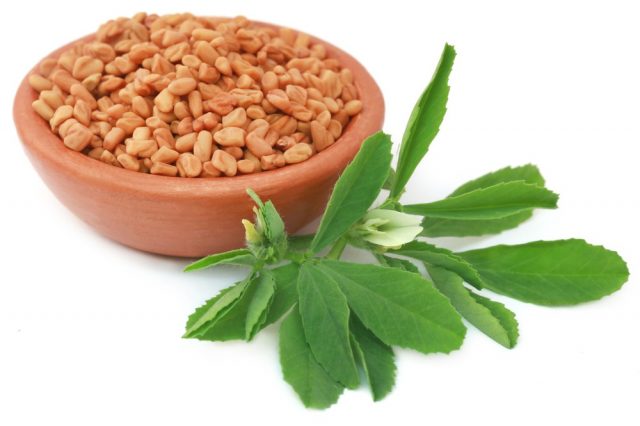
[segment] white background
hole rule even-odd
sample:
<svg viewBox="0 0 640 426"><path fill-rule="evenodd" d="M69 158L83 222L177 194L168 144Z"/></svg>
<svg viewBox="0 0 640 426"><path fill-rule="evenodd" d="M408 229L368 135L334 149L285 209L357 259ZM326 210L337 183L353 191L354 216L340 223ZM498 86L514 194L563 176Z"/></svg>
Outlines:
<svg viewBox="0 0 640 426"><path fill-rule="evenodd" d="M3 12L0 116L2 197L0 213L0 425L107 425L274 424L399 424L464 424L485 425L590 424L639 425L640 384L640 291L636 274L619 294L576 308L549 309L507 300L520 322L521 339L515 349L507 351L471 328L462 349L447 357L397 350L398 372L396 389L387 399L374 405L366 388L344 393L338 404L326 411L305 410L281 376L277 354L277 329L271 327L252 343L207 343L180 339L187 314L243 273L237 270L221 269L188 275L180 272L186 261L140 253L102 238L69 213L44 186L22 152L12 123L11 106L19 81L34 63L56 47L91 32L105 19L142 10L161 12L182 11L213 15L242 15L306 30L345 49L359 59L381 85L387 104L385 129L398 141L415 100L429 80L445 41L455 44L458 55L452 76L448 115L427 160L418 170L405 199L413 202L436 199L468 179L500 167L531 162L539 165L550 187L561 194L560 210L540 212L520 229L489 238L439 241L457 249L576 236L621 252L633 273L639 273L638 226L640 211L638 148L640 141L640 27L634 2L490 1L448 2L248 1L154 1L58 2L9 2Z"/></svg>

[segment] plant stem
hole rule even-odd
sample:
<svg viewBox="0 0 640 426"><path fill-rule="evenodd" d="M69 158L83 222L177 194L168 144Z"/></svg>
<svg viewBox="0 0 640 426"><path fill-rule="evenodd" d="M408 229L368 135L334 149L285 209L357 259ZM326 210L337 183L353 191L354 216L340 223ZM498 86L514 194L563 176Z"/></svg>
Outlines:
<svg viewBox="0 0 640 426"><path fill-rule="evenodd" d="M346 246L347 242L346 238L342 237L333 245L329 252L326 256L327 259L331 259L335 260L339 259L343 252Z"/></svg>

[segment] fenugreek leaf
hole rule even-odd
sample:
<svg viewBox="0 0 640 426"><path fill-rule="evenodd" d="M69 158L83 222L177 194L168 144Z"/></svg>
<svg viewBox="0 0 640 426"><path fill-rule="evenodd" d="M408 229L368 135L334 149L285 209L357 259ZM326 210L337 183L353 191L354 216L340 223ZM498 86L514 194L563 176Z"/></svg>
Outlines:
<svg viewBox="0 0 640 426"><path fill-rule="evenodd" d="M427 269L434 284L444 295L448 297L454 307L460 314L464 318L479 330L498 343L508 348L514 347L517 341L518 333L518 326L514 314L501 304L490 300L474 293L465 287L461 277L445 269L429 265Z"/></svg>
<svg viewBox="0 0 640 426"><path fill-rule="evenodd" d="M395 177L390 194L391 198L398 198L418 165L427 152L431 143L437 134L446 112L446 106L449 93L448 79L451 72L456 54L454 47L446 43L438 65L430 83L417 102L411 114L402 140Z"/></svg>
<svg viewBox="0 0 640 426"><path fill-rule="evenodd" d="M381 265L396 268L407 271L415 273L419 273L417 266L410 261L405 259L396 258L376 253L373 253Z"/></svg>
<svg viewBox="0 0 640 426"><path fill-rule="evenodd" d="M272 273L267 269L263 269L256 281L256 290L248 306L245 325L245 339L250 341L262 327L266 320L269 309L274 297L275 289L275 279Z"/></svg>
<svg viewBox="0 0 640 426"><path fill-rule="evenodd" d="M463 194L433 202L403 206L403 212L422 215L431 218L476 220L499 219L536 208L557 208L558 195L546 188L520 181L512 181L474 190Z"/></svg>
<svg viewBox="0 0 640 426"><path fill-rule="evenodd" d="M491 290L522 301L549 306L571 305L599 299L616 291L627 281L629 273L626 263L616 252L608 250L601 246L590 245L585 240L572 239L553 241L540 241L519 245L502 245L456 254L472 264L481 275L485 287Z"/></svg>
<svg viewBox="0 0 640 426"><path fill-rule="evenodd" d="M416 274L398 269L368 264L360 264L329 260L322 260L316 266L337 283L342 291L346 295L349 306L367 328L377 336L381 341L390 346L395 345L416 350L424 353L441 352L447 353L460 347L466 330L459 316L447 299L436 290L431 282Z"/></svg>
<svg viewBox="0 0 640 426"><path fill-rule="evenodd" d="M422 235L429 237L453 236L457 237L495 234L516 227L531 217L533 213L533 208L498 219L474 220L436 218L426 217L421 224L423 228ZM452 197L501 183L515 181L520 181L544 187L545 181L536 165L528 164L517 167L506 167L487 174L463 184L448 196Z"/></svg>
<svg viewBox="0 0 640 426"><path fill-rule="evenodd" d="M307 250L311 244L315 234L307 234L305 235L294 235L288 237L288 249L291 251L303 252Z"/></svg>
<svg viewBox="0 0 640 426"><path fill-rule="evenodd" d="M296 263L290 263L275 268L271 270L275 286L273 299L268 310L266 318L264 322L261 326L261 329L277 321L294 306L298 299L297 290L297 279L299 267Z"/></svg>
<svg viewBox="0 0 640 426"><path fill-rule="evenodd" d="M358 320L356 316L351 315L350 328L353 338L352 343L357 354L359 363L361 364L367 378L375 402L384 398L392 389L395 383L395 376L396 372L395 357L392 348L381 341L372 333Z"/></svg>
<svg viewBox="0 0 640 426"><path fill-rule="evenodd" d="M207 268L222 264L245 266L252 266L255 262L255 258L248 249L239 249L211 255L210 255L196 261L183 268L185 272L193 271Z"/></svg>
<svg viewBox="0 0 640 426"><path fill-rule="evenodd" d="M223 290L216 296L208 301L202 306L197 309L189 318L187 322L186 330L184 337L188 338L197 337L209 326L214 323L229 310L245 292L252 280L252 275L230 287Z"/></svg>
<svg viewBox="0 0 640 426"><path fill-rule="evenodd" d="M389 250L388 253L409 257L433 266L438 266L454 272L464 278L464 280L478 288L483 288L482 278L472 265L464 259L447 249L439 247L420 241L412 241L395 250Z"/></svg>
<svg viewBox="0 0 640 426"><path fill-rule="evenodd" d="M285 381L291 385L306 407L322 409L330 406L336 402L343 391L344 387L333 379L316 360L307 342L300 315L296 305L281 324L279 336L279 350L281 367Z"/></svg>
<svg viewBox="0 0 640 426"><path fill-rule="evenodd" d="M346 168L336 183L316 234L310 246L311 251L316 253L335 241L351 228L367 211L378 195L388 175L391 159L391 141L389 135L379 132L368 137L353 160Z"/></svg>
<svg viewBox="0 0 640 426"><path fill-rule="evenodd" d="M306 263L301 266L298 278L299 310L301 315L306 339L317 361L322 365L332 378L349 388L356 388L359 383L359 377L349 339L349 308L346 300L334 278L311 263Z"/></svg>

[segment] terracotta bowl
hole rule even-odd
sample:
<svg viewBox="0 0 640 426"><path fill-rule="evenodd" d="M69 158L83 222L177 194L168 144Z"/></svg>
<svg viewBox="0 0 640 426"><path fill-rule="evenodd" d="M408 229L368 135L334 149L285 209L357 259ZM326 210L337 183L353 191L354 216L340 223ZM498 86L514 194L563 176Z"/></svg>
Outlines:
<svg viewBox="0 0 640 426"><path fill-rule="evenodd" d="M384 115L384 103L380 89L365 68L347 53L313 36L311 40L325 43L329 56L337 58L343 66L350 68L354 75L354 81L364 105L363 111L352 120L341 137L330 147L304 162L279 169L251 175L228 177L187 179L143 174L108 165L65 147L57 135L52 133L47 123L32 110L31 103L38 97L25 78L18 89L14 104L14 119L18 134L29 159L48 187L65 206L100 233L115 241L143 251L172 256L197 257L241 247L244 243L244 231L240 219L253 217L252 202L245 192L246 188L252 188L262 199L271 199L283 217L289 233L293 233L321 216L335 181L356 153L367 136L381 129ZM91 35L52 52L49 56L54 58L73 43L92 39Z"/></svg>

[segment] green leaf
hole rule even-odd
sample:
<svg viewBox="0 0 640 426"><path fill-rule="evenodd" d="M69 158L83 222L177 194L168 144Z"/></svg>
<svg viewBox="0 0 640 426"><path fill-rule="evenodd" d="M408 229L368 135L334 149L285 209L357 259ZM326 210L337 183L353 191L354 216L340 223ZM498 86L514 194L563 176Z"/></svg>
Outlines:
<svg viewBox="0 0 640 426"><path fill-rule="evenodd" d="M350 327L353 339L352 342L368 381L373 397L374 401L382 400L392 389L395 383L396 368L395 361L395 357L392 348L381 341L372 333L363 326L356 316L351 316Z"/></svg>
<svg viewBox="0 0 640 426"><path fill-rule="evenodd" d="M294 235L288 237L288 248L290 251L303 252L307 250L310 246L315 234L307 234L305 235Z"/></svg>
<svg viewBox="0 0 640 426"><path fill-rule="evenodd" d="M190 338L199 336L206 327L217 320L226 313L231 306L245 293L246 289L251 281L252 277L250 275L248 278L235 284L228 288L223 290L216 296L208 301L191 315L188 320L186 330L184 337Z"/></svg>
<svg viewBox="0 0 640 426"><path fill-rule="evenodd" d="M323 409L329 407L337 401L343 390L343 386L333 380L316 360L309 346L306 341L301 318L297 308L294 308L285 319L281 325L279 338L280 360L282 370L285 381L291 385L306 407Z"/></svg>
<svg viewBox="0 0 640 426"><path fill-rule="evenodd" d="M511 215L535 208L557 208L558 195L545 188L522 181L514 181L498 184L434 202L404 206L403 211L407 213L418 214L432 218L480 220L505 218Z"/></svg>
<svg viewBox="0 0 640 426"><path fill-rule="evenodd" d="M404 245L399 249L387 251L389 253L404 256L419 260L430 265L441 267L454 272L464 278L464 280L478 288L483 288L482 278L472 265L464 259L449 250L419 241L414 241Z"/></svg>
<svg viewBox="0 0 640 426"><path fill-rule="evenodd" d="M411 262L405 259L396 258L376 253L373 253L381 265L396 268L410 272L416 273L420 273L418 267Z"/></svg>
<svg viewBox="0 0 640 426"><path fill-rule="evenodd" d="M277 260L286 251L287 245L287 240L284 223L271 200L263 203L255 192L249 188L247 191L248 195L253 199L257 206L254 210L256 217L256 229L259 236L264 237L263 244L250 244L250 248L260 257L270 260Z"/></svg>
<svg viewBox="0 0 640 426"><path fill-rule="evenodd" d="M349 309L346 299L335 281L328 275L311 263L306 263L301 266L298 278L299 309L308 343L316 359L326 370L330 376L348 388L356 388L359 383L359 377L349 339Z"/></svg>
<svg viewBox="0 0 640 426"><path fill-rule="evenodd" d="M269 270L265 269L260 272L260 276L256 281L256 289L252 299L248 305L245 326L245 340L251 340L257 334L266 320L270 305L273 299L275 291L275 280L273 275Z"/></svg>
<svg viewBox="0 0 640 426"><path fill-rule="evenodd" d="M396 174L395 170L391 167L390 166L389 171L389 172L385 181L383 185L382 189L387 190L391 190Z"/></svg>
<svg viewBox="0 0 640 426"><path fill-rule="evenodd" d="M616 291L627 281L629 272L623 259L615 252L608 250L601 246L590 245L584 240L571 239L555 241L541 241L518 245L503 245L459 253L458 255L473 264L480 274L486 287L491 290L522 301L549 306L571 305L599 299Z"/></svg>
<svg viewBox="0 0 640 426"><path fill-rule="evenodd" d="M317 232L311 244L311 250L316 253L342 236L355 223L364 215L375 200L388 174L391 160L391 143L389 135L379 132L368 137L353 160L346 168L336 183Z"/></svg>
<svg viewBox="0 0 640 426"><path fill-rule="evenodd" d="M186 272L198 270L220 265L226 264L244 266L252 266L255 262L255 258L248 249L238 249L221 253L209 255L194 262L185 267L184 270Z"/></svg>
<svg viewBox="0 0 640 426"><path fill-rule="evenodd" d="M514 314L503 305L476 294L466 288L461 277L445 269L430 265L427 269L435 285L441 293L448 297L454 307L462 316L479 330L498 343L507 348L513 348L517 342L518 334L518 326Z"/></svg>
<svg viewBox="0 0 640 426"><path fill-rule="evenodd" d="M411 114L404 134L400 150L396 173L390 195L393 199L399 197L417 166L426 154L431 143L437 134L446 112L446 106L449 93L448 81L456 54L454 47L446 44L443 51L438 65L430 83L420 97Z"/></svg>
<svg viewBox="0 0 640 426"><path fill-rule="evenodd" d="M269 308L265 321L260 328L263 328L277 321L288 311L292 308L297 301L298 297L297 290L297 281L299 266L293 262L270 270L274 279L275 286L273 299Z"/></svg>
<svg viewBox="0 0 640 426"><path fill-rule="evenodd" d="M458 237L469 236L478 236L497 233L514 228L530 218L533 214L533 208L499 219L475 220L468 220L433 218L425 218L422 223L423 231L421 235L431 237L454 236ZM539 170L535 165L528 164L517 167L507 167L484 175L468 182L457 188L449 197L465 194L474 190L491 186L501 183L515 181L521 181L543 187L545 182Z"/></svg>
<svg viewBox="0 0 640 426"><path fill-rule="evenodd" d="M373 332L381 341L390 346L394 345L414 349L423 353L442 352L447 353L460 347L466 330L459 316L447 299L436 290L432 283L417 274L396 269L368 264L359 264L328 260L323 260L316 266L336 282L345 295L352 310L369 330Z"/></svg>

